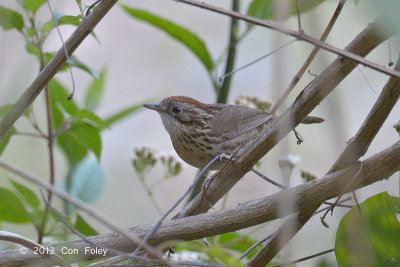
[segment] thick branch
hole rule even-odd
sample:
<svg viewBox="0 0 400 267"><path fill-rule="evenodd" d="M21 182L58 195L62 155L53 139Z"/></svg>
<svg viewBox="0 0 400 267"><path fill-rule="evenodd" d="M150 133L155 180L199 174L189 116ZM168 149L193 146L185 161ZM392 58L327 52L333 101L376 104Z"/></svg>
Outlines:
<svg viewBox="0 0 400 267"><path fill-rule="evenodd" d="M344 168L352 164L365 154L369 146L398 100L400 95L400 80L396 78L391 77L384 87L379 97L360 128L356 134L348 143L348 144L328 173L328 174ZM294 224L289 220L282 225L270 240L251 260L251 265L254 266L264 265L270 261L280 250L302 227L311 217L318 207L318 206L302 211ZM284 231L286 229L285 224L291 225L291 232L288 233ZM398 70L400 69L400 56L395 68Z"/></svg>
<svg viewBox="0 0 400 267"><path fill-rule="evenodd" d="M386 178L400 170L400 141L390 147L360 163L356 163L347 168L313 181L290 189L284 190L269 196L244 203L234 207L219 211L178 219L163 223L154 235L149 241L152 246L167 240L193 240L208 236L212 236L245 228L276 219L308 208L340 194L343 186L359 171L360 179L349 191L365 186ZM17 250L0 251L0 266L14 266L24 264L52 264L51 260L47 258L39 258L30 251L24 255ZM131 251L136 247L129 239L117 233L108 233L89 238L93 243L123 251ZM78 261L102 257L98 254L90 255L84 253L84 248L88 246L84 240L67 241L50 245L58 252L64 247L77 248L80 254L69 260ZM283 212L278 212L281 199L288 195L292 196L297 205L294 209ZM152 225L131 228L131 232L142 237L151 229ZM109 252L106 256L113 256Z"/></svg>
<svg viewBox="0 0 400 267"><path fill-rule="evenodd" d="M31 104L50 80L57 72L67 60L64 48L62 46L47 65L43 69L30 86L6 114L0 122L0 139L6 133L15 122ZM92 31L97 24L118 0L108 0L106 1L101 1L99 5L93 10L91 14L86 17L70 37L65 43L65 46L69 56L71 55L82 42Z"/></svg>
<svg viewBox="0 0 400 267"><path fill-rule="evenodd" d="M354 137L350 139L345 149L332 167L328 173L330 173L347 166L352 163L365 154L369 146L397 102L400 96L400 80L396 78L391 77L384 87L379 97L360 128ZM400 70L400 55L399 57L395 69Z"/></svg>
<svg viewBox="0 0 400 267"><path fill-rule="evenodd" d="M0 166L18 175L22 178L39 186L46 189L56 195L62 199L67 201L72 204L76 207L85 212L92 217L96 219L114 231L119 233L136 244L140 244L142 240L124 227L120 226L117 222L110 218L99 212L91 206L78 199L71 196L67 193L59 189L53 185L47 183L42 179L21 170L17 167L5 162L0 159ZM151 247L144 243L143 248L150 254L160 259L162 258L162 253L154 248ZM162 259L166 263L168 262Z"/></svg>
<svg viewBox="0 0 400 267"><path fill-rule="evenodd" d="M250 141L245 149L246 151L235 163L229 162L227 167L221 170L219 174L207 189L207 199L211 205L215 204L223 195L251 169L253 165L257 162L267 153L285 136L298 124L357 66L354 61L339 57L329 66L312 82L304 89L295 102L285 111L283 115L270 122L270 126L263 131L257 139ZM362 32L348 45L347 50L362 56L366 55L383 41L397 33L387 30L386 32L381 26L383 22L379 19L370 25ZM193 199L177 217L183 217L204 212L207 207L202 202L202 197L198 195L195 199Z"/></svg>

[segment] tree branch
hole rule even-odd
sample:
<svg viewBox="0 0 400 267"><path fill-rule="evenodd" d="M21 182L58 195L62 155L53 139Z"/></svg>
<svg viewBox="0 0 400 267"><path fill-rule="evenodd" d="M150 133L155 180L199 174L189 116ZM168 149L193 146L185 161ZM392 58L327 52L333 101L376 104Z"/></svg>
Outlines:
<svg viewBox="0 0 400 267"><path fill-rule="evenodd" d="M400 72L393 70L370 61L348 50L343 50L333 46L325 43L304 33L293 30L277 24L250 16L244 15L240 13L225 9L205 3L206 2L200 2L193 0L177 0L175 1L195 6L218 13L242 20L261 26L272 29L281 33L291 36L296 37L297 39L305 41L314 45L318 46L323 49L344 57L351 59L359 63L369 67L383 73L396 77L400 78ZM387 29L391 25L392 30L399 31L392 26L396 23L387 20L386 27Z"/></svg>
<svg viewBox="0 0 400 267"><path fill-rule="evenodd" d="M91 32L98 23L117 1L118 0L108 0L106 1L102 1L88 16L83 19L82 23L78 26L74 32L61 48L57 52L47 65L43 69L30 86L4 116L0 123L0 137L1 139L15 122L31 104L50 80L57 72L67 60L65 52L65 48L67 50L69 57Z"/></svg>
<svg viewBox="0 0 400 267"><path fill-rule="evenodd" d="M307 209L312 206L339 195L343 186L361 169L360 178L349 191L365 186L386 178L400 170L400 140L390 147L359 163L355 163L347 168L328 175L324 177L287 190L283 190L272 195L247 202L224 210L178 219L163 223L159 229L149 241L152 246L168 240L192 240L238 230L286 216ZM0 266L12 266L24 264L52 264L51 259L38 257L29 251L23 256L18 249L0 252ZM110 247L123 251L131 251L136 246L126 237L116 233L109 233L87 238L92 242L100 246ZM87 244L83 239L57 243L51 245L57 254L62 247L77 248L80 254L69 260L78 261L99 258L103 255L85 255L84 249ZM281 199L288 194L292 196L297 204L296 209L278 212ZM148 225L133 228L129 231L138 236L144 236L154 226ZM107 253L106 257L112 256L111 252Z"/></svg>
<svg viewBox="0 0 400 267"><path fill-rule="evenodd" d="M300 80L302 76L305 72L319 51L321 47L315 46L313 50L311 52L298 72L291 81L289 85L283 94L275 104L270 113L275 114L278 109L285 100L296 85ZM337 7L328 24L320 38L320 40L324 42L327 38L333 27L346 1L347 0L340 0ZM300 22L300 17L299 19L299 24Z"/></svg>
<svg viewBox="0 0 400 267"><path fill-rule="evenodd" d="M238 26L239 22L238 19L232 17L231 19L229 44L227 60L224 74L230 73L233 70L235 62L236 54L236 49L238 41L238 32L239 28ZM232 76L229 76L224 79L222 84L217 93L217 103L226 103L228 97ZM239 0L232 0L232 10L236 12L239 10Z"/></svg>
<svg viewBox="0 0 400 267"><path fill-rule="evenodd" d="M360 128L356 134L348 143L346 147L329 171L328 174L344 168L352 164L365 154L369 146L398 100L400 95L400 80L396 78L391 77L383 89L379 97ZM265 264L269 262L303 226L308 221L320 205L301 211L297 221L294 223L289 220L284 223L277 231L270 240L251 260L251 265L254 266ZM284 231L287 224L291 225L291 230L289 233ZM395 68L400 70L400 56ZM354 180L350 179L345 186L346 186Z"/></svg>
<svg viewBox="0 0 400 267"><path fill-rule="evenodd" d="M113 220L102 214L89 205L71 196L65 192L50 184L48 184L41 179L30 174L22 171L19 168L7 163L0 159L0 166L35 184L50 191L55 195L67 201L88 214L90 216L96 219L104 224L114 231L119 233L135 244L141 244L141 238L140 238L125 228L120 226L117 222ZM156 258L161 259L162 255L159 251L143 243L143 248L148 252L156 257ZM0 266L2 266L1 262Z"/></svg>
<svg viewBox="0 0 400 267"><path fill-rule="evenodd" d="M244 153L239 153L239 159L234 163L228 162L229 166L222 169L208 188L206 197L212 206L236 183L267 153L285 136L297 125L358 65L352 60L339 57L329 66L312 82L305 88L295 101L282 115L272 119L262 132L259 137L252 140L246 145ZM362 56L366 55L383 41L396 33L390 30L384 31L381 27L384 17L373 22L348 45L347 50ZM202 197L199 195L187 204L183 211L175 217L183 217L200 213L205 211L209 207L204 207L201 202Z"/></svg>

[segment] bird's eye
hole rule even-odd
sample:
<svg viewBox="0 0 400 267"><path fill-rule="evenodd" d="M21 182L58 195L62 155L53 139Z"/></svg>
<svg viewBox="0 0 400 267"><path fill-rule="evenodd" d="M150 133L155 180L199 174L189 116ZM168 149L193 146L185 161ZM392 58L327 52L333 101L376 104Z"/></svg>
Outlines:
<svg viewBox="0 0 400 267"><path fill-rule="evenodd" d="M181 108L176 106L172 108L172 112L175 114L177 114L181 112Z"/></svg>

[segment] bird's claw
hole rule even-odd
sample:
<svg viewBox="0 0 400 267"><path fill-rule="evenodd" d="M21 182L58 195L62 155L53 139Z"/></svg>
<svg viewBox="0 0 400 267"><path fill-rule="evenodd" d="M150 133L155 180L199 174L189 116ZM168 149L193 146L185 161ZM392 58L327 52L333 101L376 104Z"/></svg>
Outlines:
<svg viewBox="0 0 400 267"><path fill-rule="evenodd" d="M221 161L226 160L234 161L236 160L234 156L232 155L227 154L225 153L221 153L219 157L220 162Z"/></svg>

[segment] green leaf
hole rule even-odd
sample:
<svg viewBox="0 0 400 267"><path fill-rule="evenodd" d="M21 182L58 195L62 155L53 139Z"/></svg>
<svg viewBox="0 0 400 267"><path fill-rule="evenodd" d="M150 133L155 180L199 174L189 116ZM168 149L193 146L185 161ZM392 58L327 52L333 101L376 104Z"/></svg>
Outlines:
<svg viewBox="0 0 400 267"><path fill-rule="evenodd" d="M4 188L0 188L0 221L5 221L15 223L26 223L30 222L30 218L29 214L25 208L21 201L13 192L9 190Z"/></svg>
<svg viewBox="0 0 400 267"><path fill-rule="evenodd" d="M86 109L80 109L76 115L76 117L77 119L82 122L88 122L88 123L93 125L101 130L105 128L108 128L109 126L106 122L91 111Z"/></svg>
<svg viewBox="0 0 400 267"><path fill-rule="evenodd" d="M46 0L17 0L17 2L26 10L31 11L35 14L38 9L38 8L46 2Z"/></svg>
<svg viewBox="0 0 400 267"><path fill-rule="evenodd" d="M74 116L78 113L78 108L73 100L68 100L69 93L63 85L55 79L53 79L49 82L49 86L51 97L51 99L52 105L57 106L61 106L69 115Z"/></svg>
<svg viewBox="0 0 400 267"><path fill-rule="evenodd" d="M0 117L3 117L9 110L13 105L9 103L7 104L3 104L5 105L0 106Z"/></svg>
<svg viewBox="0 0 400 267"><path fill-rule="evenodd" d="M395 124L393 126L400 136L400 121Z"/></svg>
<svg viewBox="0 0 400 267"><path fill-rule="evenodd" d="M98 232L93 228L85 221L83 217L78 214L77 215L76 220L74 226L79 232L86 236L93 236L98 235Z"/></svg>
<svg viewBox="0 0 400 267"><path fill-rule="evenodd" d="M317 176L316 175L311 173L307 171L301 170L301 177L305 183L306 182L307 182L317 179Z"/></svg>
<svg viewBox="0 0 400 267"><path fill-rule="evenodd" d="M248 236L237 233L226 233L218 236L209 238L209 243L213 243L217 241L217 244L222 246L226 249L230 249L230 250L238 252L241 254L245 252L246 250L257 242L257 240L253 239ZM258 250L259 249L254 249L254 250L247 254L246 258L250 259L255 255ZM258 248L262 247L261 243L258 247Z"/></svg>
<svg viewBox="0 0 400 267"><path fill-rule="evenodd" d="M102 193L104 189L105 183L105 174L102 168L97 161L92 158L87 158L79 163L74 167L66 178L61 185L62 189L72 196L81 200L87 203L93 202L99 198ZM67 214L71 214L75 209L74 205L67 204Z"/></svg>
<svg viewBox="0 0 400 267"><path fill-rule="evenodd" d="M86 94L84 104L85 108L86 108L93 111L96 110L101 101L103 94L104 89L105 77L106 70L102 69L98 78L98 79L93 80L93 82L88 86L86 90Z"/></svg>
<svg viewBox="0 0 400 267"><path fill-rule="evenodd" d="M195 34L182 26L178 25L171 21L141 9L133 8L126 5L120 4L121 7L129 14L133 17L138 19L149 23L156 27L165 32L172 37L179 41L195 54L201 61L208 71L212 70L214 68L214 64L209 53L207 48L204 42Z"/></svg>
<svg viewBox="0 0 400 267"><path fill-rule="evenodd" d="M27 42L25 48L27 52L35 56L39 59L40 57L40 51L38 47L34 44L31 42Z"/></svg>
<svg viewBox="0 0 400 267"><path fill-rule="evenodd" d="M121 120L135 112L141 108L142 108L142 105L146 103L152 102L150 99L149 101L143 102L139 104L135 104L119 111L111 115L104 119L104 120L107 124L111 126L113 124Z"/></svg>
<svg viewBox="0 0 400 267"><path fill-rule="evenodd" d="M101 139L99 129L87 123L83 122L72 122L69 129L60 134L57 140L60 146L65 152L69 162L70 166L74 166L83 159L86 155L88 150L91 150L96 156L99 161L101 150Z"/></svg>
<svg viewBox="0 0 400 267"><path fill-rule="evenodd" d="M76 67L88 73L96 79L99 79L99 75L95 69L79 60L77 57L73 56L71 56L69 60L69 64L70 62L71 66ZM62 68L62 70L67 70L68 66L68 65L66 62Z"/></svg>
<svg viewBox="0 0 400 267"><path fill-rule="evenodd" d="M0 156L3 153L11 138L11 136L17 132L14 126L12 126L5 134L1 139L0 137Z"/></svg>
<svg viewBox="0 0 400 267"><path fill-rule="evenodd" d="M69 63L65 62L59 70L60 71L65 71L69 69L69 64L74 67L78 68L86 72L96 79L98 79L99 75L95 69L81 61L76 57L72 55L69 59ZM34 45L33 43L29 42L27 42L26 47L27 52L34 55L41 61L39 48ZM43 54L43 59L45 66L52 59L55 53L56 52L46 52L44 53Z"/></svg>
<svg viewBox="0 0 400 267"><path fill-rule="evenodd" d="M225 252L238 253L243 254L246 250L257 242L257 240L253 239L248 236L237 233L226 233L216 236L206 238L211 245L212 246L223 247ZM204 245L203 240L196 240L194 241L182 242L175 246L175 251L179 252L184 250L188 251L203 252L207 252L207 248ZM262 243L258 247L246 255L246 258L250 259L257 253L258 249L262 247Z"/></svg>
<svg viewBox="0 0 400 267"><path fill-rule="evenodd" d="M60 25L66 25L64 24L79 26L81 22L81 15L74 16L70 15L66 15L61 17L57 20L57 24Z"/></svg>
<svg viewBox="0 0 400 267"><path fill-rule="evenodd" d="M249 6L247 11L247 15L262 19L271 19L273 15L273 4L271 0L253 0ZM249 28L255 25L253 24L249 23L247 24Z"/></svg>
<svg viewBox="0 0 400 267"><path fill-rule="evenodd" d="M37 197L35 193L28 188L21 184L15 181L11 180L10 180L14 188L21 196L26 202L29 205L35 210L39 208L40 204L39 198Z"/></svg>
<svg viewBox="0 0 400 267"><path fill-rule="evenodd" d="M297 0L253 0L249 6L247 11L247 15L266 20L278 20L275 16L277 13L275 9L278 5L288 5L289 9L288 13L283 16L279 17L280 21L288 18L291 16L297 15ZM300 0L300 9L302 14L308 11L313 9L323 2L325 0ZM254 24L248 23L247 24L248 29L254 26Z"/></svg>
<svg viewBox="0 0 400 267"><path fill-rule="evenodd" d="M8 30L14 29L14 28L21 32L24 26L24 23L22 15L15 11L4 7L0 6L0 26L4 28L3 29L7 31Z"/></svg>
<svg viewBox="0 0 400 267"><path fill-rule="evenodd" d="M207 249L207 255L211 256L209 257L211 258L215 258L222 262L225 266L236 267L243 267L247 265L242 264L235 256L231 255L230 255L223 250L222 247L217 246L213 246Z"/></svg>
<svg viewBox="0 0 400 267"><path fill-rule="evenodd" d="M337 261L339 266L399 266L400 262L400 224L396 216L400 211L400 199L396 197L390 196L385 192L376 195L369 198L360 205L362 211L360 215L357 207L353 207L342 219L340 223L336 234L335 251Z"/></svg>
<svg viewBox="0 0 400 267"><path fill-rule="evenodd" d="M93 202L99 198L102 193L104 189L105 181L105 173L100 165L97 160L91 159L86 159L75 167L71 173L70 185L69 194L87 203Z"/></svg>

